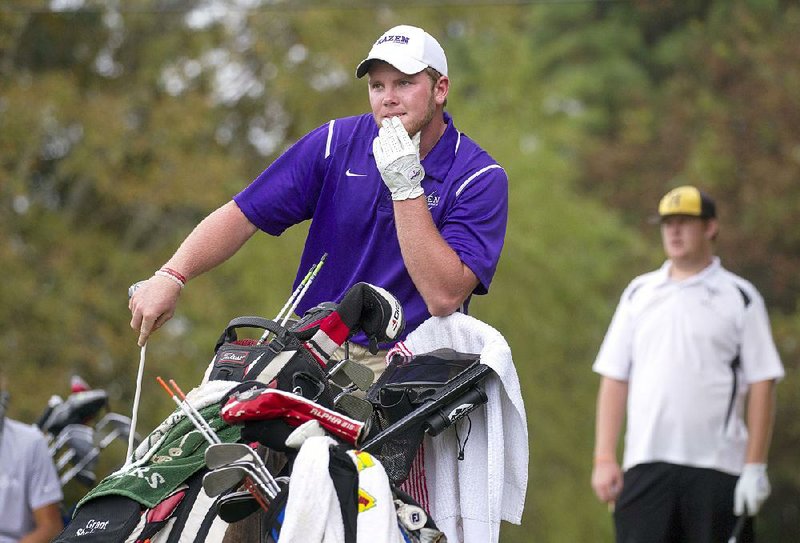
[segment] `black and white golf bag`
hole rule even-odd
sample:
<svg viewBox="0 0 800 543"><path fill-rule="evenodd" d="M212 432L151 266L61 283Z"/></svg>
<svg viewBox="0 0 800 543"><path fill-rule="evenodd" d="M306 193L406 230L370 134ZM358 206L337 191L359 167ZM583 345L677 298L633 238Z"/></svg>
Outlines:
<svg viewBox="0 0 800 543"><path fill-rule="evenodd" d="M211 427L222 443L237 443L242 439L241 426L229 424L220 417L220 410L233 392L240 394L252 384L307 401L311 412L329 421L348 418L334 410L336 397L348 391L332 382L328 362L336 349L357 331L364 331L372 345L397 339L404 326L402 311L396 299L385 290L360 282L351 288L340 303L326 303L314 308L288 327L260 317L239 317L228 324L215 347L215 354L200 385L187 395L186 400ZM121 469L105 478L80 501L72 519L55 541L61 543L101 541L106 542L192 542L220 541L228 523L218 515L221 496L210 496L203 487L203 479L210 471L205 462L205 452L210 444L178 408L143 441ZM244 328L258 329L267 341L238 338ZM297 428L282 421L287 436ZM363 426L365 422L352 419L355 426Z"/></svg>

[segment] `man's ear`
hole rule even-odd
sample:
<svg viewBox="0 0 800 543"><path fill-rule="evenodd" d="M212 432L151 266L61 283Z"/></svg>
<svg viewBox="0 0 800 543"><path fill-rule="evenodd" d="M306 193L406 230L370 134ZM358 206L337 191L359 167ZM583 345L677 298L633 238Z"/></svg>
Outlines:
<svg viewBox="0 0 800 543"><path fill-rule="evenodd" d="M719 224L717 219L711 218L713 219L707 219L706 223L705 232L705 236L707 239L712 241L716 239L719 232Z"/></svg>
<svg viewBox="0 0 800 543"><path fill-rule="evenodd" d="M441 76L435 84L433 88L433 94L436 105L442 105L446 102L449 91L449 78L446 76Z"/></svg>

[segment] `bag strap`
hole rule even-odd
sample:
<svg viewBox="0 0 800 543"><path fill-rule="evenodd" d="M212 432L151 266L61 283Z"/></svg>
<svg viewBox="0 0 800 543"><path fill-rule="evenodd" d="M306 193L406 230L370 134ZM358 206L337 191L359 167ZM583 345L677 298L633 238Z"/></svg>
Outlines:
<svg viewBox="0 0 800 543"><path fill-rule="evenodd" d="M230 343L236 341L238 338L236 330L240 328L257 328L269 331L280 337L286 333L286 329L277 322L262 317L254 316L240 316L231 320L216 343L214 350L215 353L226 342Z"/></svg>

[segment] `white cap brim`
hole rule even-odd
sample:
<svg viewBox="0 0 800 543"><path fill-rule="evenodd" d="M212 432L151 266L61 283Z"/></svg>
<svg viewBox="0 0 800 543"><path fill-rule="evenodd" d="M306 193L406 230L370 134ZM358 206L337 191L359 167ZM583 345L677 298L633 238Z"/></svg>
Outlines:
<svg viewBox="0 0 800 543"><path fill-rule="evenodd" d="M386 62L405 74L412 75L419 73L428 67L426 63L410 58L406 55L394 55L385 54L381 55L372 55L363 60L357 67L356 74L357 78L361 78L368 72L371 62L375 60L380 60Z"/></svg>

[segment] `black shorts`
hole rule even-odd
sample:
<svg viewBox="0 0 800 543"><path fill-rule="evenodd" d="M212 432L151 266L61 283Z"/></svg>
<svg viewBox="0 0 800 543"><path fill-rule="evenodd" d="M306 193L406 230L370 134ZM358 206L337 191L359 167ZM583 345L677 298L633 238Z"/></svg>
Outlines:
<svg viewBox="0 0 800 543"><path fill-rule="evenodd" d="M737 518L733 512L733 496L738 477L712 469L696 468L663 463L651 463L636 466L625 472L623 490L616 504L614 515L617 543L727 543L734 530ZM754 543L753 517L749 517L736 543Z"/></svg>

